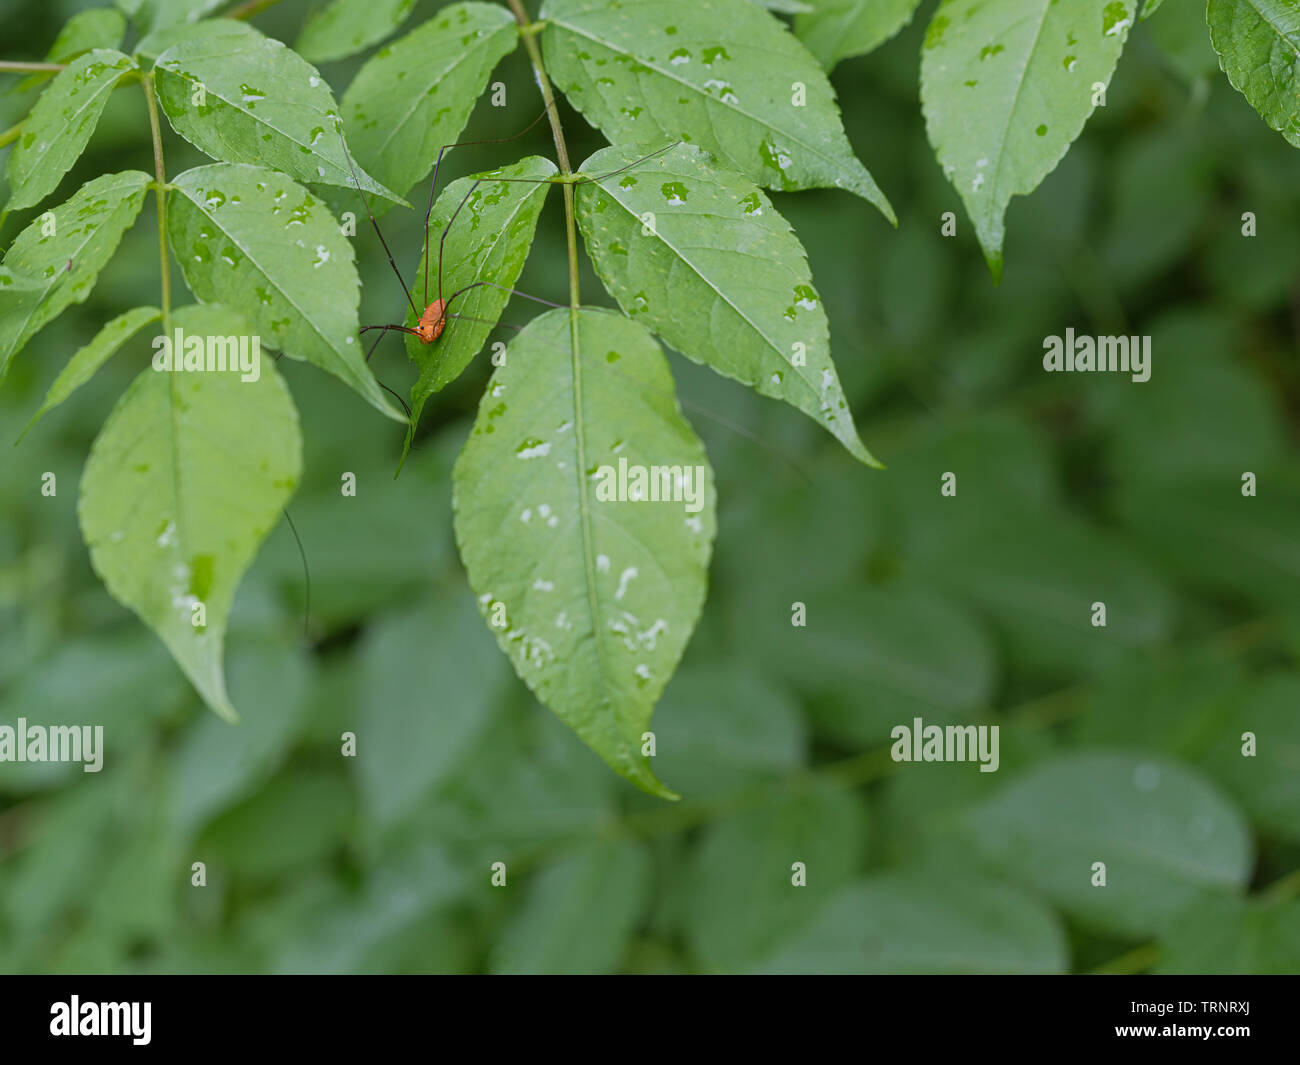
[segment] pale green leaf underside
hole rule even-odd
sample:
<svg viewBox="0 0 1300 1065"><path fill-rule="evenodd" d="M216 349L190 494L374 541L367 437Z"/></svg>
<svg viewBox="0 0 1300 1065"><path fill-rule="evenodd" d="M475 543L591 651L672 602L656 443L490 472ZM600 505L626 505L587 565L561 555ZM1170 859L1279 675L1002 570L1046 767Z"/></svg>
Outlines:
<svg viewBox="0 0 1300 1065"><path fill-rule="evenodd" d="M929 138L943 170L962 198L995 279L1001 276L1005 210L1012 196L1029 194L1055 168L1092 113L1095 83L1108 84L1133 20L1133 0L945 0L930 22L922 52L921 95Z"/></svg>
<svg viewBox="0 0 1300 1065"><path fill-rule="evenodd" d="M518 44L518 29L508 10L497 4L464 3L451 5L368 60L343 96L342 111L355 157L382 183L404 194L429 173L442 147L458 139L494 66Z"/></svg>
<svg viewBox="0 0 1300 1065"><path fill-rule="evenodd" d="M48 221L39 216L16 237L4 260L5 273L0 274L0 380L4 378L14 354L40 329L69 305L86 301L99 273L116 249L123 233L138 216L151 177L137 170L101 176L83 185L68 201L52 209L52 233L46 233Z"/></svg>
<svg viewBox="0 0 1300 1065"><path fill-rule="evenodd" d="M796 34L827 70L831 69L842 59L866 54L895 36L911 19L921 0L814 0L813 10L796 18L794 25Z"/></svg>
<svg viewBox="0 0 1300 1065"><path fill-rule="evenodd" d="M841 892L810 928L796 935L763 966L763 972L786 974L950 974L973 975L1006 974L1061 974L1069 969L1068 943L1059 921L1049 908L1021 891L995 881L963 876L960 881L942 881L926 870L898 870L866 878Z"/></svg>
<svg viewBox="0 0 1300 1065"><path fill-rule="evenodd" d="M139 307L121 314L104 325L92 340L76 352L49 388L43 402L19 436L20 441L43 415L66 400L82 385L89 381L97 371L120 347L143 327L161 317L161 310L153 307Z"/></svg>
<svg viewBox="0 0 1300 1065"><path fill-rule="evenodd" d="M176 131L205 153L220 161L271 166L301 181L352 187L354 183L339 134L338 110L329 86L312 66L281 43L239 22L240 31L226 26L188 36L171 45L156 58L155 73L159 101ZM357 178L365 190L401 202L405 202L357 166Z"/></svg>
<svg viewBox="0 0 1300 1065"><path fill-rule="evenodd" d="M44 60L49 63L67 63L93 48L120 49L126 31L126 19L120 12L111 8L100 8L81 12L70 19L60 31ZM24 92L53 77L53 73L41 71L33 74L19 83L13 91Z"/></svg>
<svg viewBox="0 0 1300 1065"><path fill-rule="evenodd" d="M4 210L13 211L35 205L51 192L78 159L92 135L110 95L124 74L136 67L133 60L119 52L109 49L96 49L74 60L54 78L24 122L21 135L8 161L6 175L13 192Z"/></svg>
<svg viewBox="0 0 1300 1065"><path fill-rule="evenodd" d="M543 975L586 975L616 972L652 888L652 864L643 844L630 840L613 842L601 841L586 845L539 872L530 885L526 901L507 925L493 953L491 969L493 973Z"/></svg>
<svg viewBox="0 0 1300 1065"><path fill-rule="evenodd" d="M803 246L765 195L744 177L713 166L706 154L690 145L681 145L600 181L581 182L577 187L577 214L592 261L602 281L627 314L641 320L681 353L766 395L790 403L827 429L861 462L878 465L860 441L830 356L827 317L814 287ZM597 153L583 164L581 172L595 176L620 170L637 160L639 149L612 146ZM653 232L643 220L654 214Z"/></svg>
<svg viewBox="0 0 1300 1065"><path fill-rule="evenodd" d="M352 246L324 204L283 174L265 168L221 163L188 170L174 179L168 223L170 241L189 287L198 300L226 304L246 315L260 334L263 348L281 349L290 357L308 360L340 378L382 412L402 422L365 363L358 337L359 284Z"/></svg>
<svg viewBox="0 0 1300 1065"><path fill-rule="evenodd" d="M1300 147L1300 4L1292 0L1208 0L1207 17L1213 46L1232 85L1242 93L1270 127L1279 132L1290 144Z"/></svg>
<svg viewBox="0 0 1300 1065"><path fill-rule="evenodd" d="M669 0L630 0L615 6L596 0L547 0L541 12L547 23L542 35L548 72L577 109L614 143L657 147L679 139L694 143L763 187L789 191L817 187L843 187L874 204L893 222L893 209L848 144L830 83L816 61L777 19L749 0L700 0L687 4ZM804 104L797 105L795 82L803 85Z"/></svg>
<svg viewBox="0 0 1300 1065"><path fill-rule="evenodd" d="M971 826L977 846L995 866L1016 879L1033 884L1044 895L1092 926L1134 935L1157 933L1178 910L1208 893L1235 893L1246 887L1253 864L1253 847L1248 827L1238 810L1197 773L1164 758L1117 753L1083 753L1060 757L1012 780L997 796L971 813ZM1092 862L1106 862L1107 886L1102 890L1091 885Z"/></svg>
<svg viewBox="0 0 1300 1065"><path fill-rule="evenodd" d="M94 568L114 597L134 611L158 634L208 705L223 716L236 717L226 693L222 656L227 619L238 583L296 486L301 472L301 444L297 414L287 388L269 358L262 358L257 381L243 381L236 371L164 373L147 367L118 402L90 451L81 485L78 514ZM248 326L239 315L215 305L185 307L174 314L172 324L191 337L248 336ZM206 627L193 625L197 603L204 604Z"/></svg>
<svg viewBox="0 0 1300 1065"><path fill-rule="evenodd" d="M672 798L639 751L655 702L679 661L703 603L715 521L715 492L703 447L678 407L667 362L644 327L610 311L560 309L538 316L508 347L505 366L497 367L482 400L474 428L454 469L455 530L460 553L488 624L528 687L615 770L650 793ZM699 511L687 512L685 502L597 500L597 469L606 465L616 469L623 458L630 466L677 466L704 471ZM504 606L505 626L492 627L495 603Z"/></svg>
<svg viewBox="0 0 1300 1065"><path fill-rule="evenodd" d="M327 6L313 13L304 26L295 44L295 50L305 58L314 63L336 60L356 53L388 36L408 17L416 0L333 0Z"/></svg>
<svg viewBox="0 0 1300 1065"><path fill-rule="evenodd" d="M425 265L423 256L409 285L421 312L433 299L446 298L479 280L494 282L463 291L446 311L467 317L449 320L441 337L428 346L409 334L405 336L407 352L421 370L412 392L413 423L417 422L426 399L459 376L482 347L510 299L510 294L497 286L513 287L524 264L550 184L546 179L558 172L553 162L541 157L529 157L516 164L492 172L492 176L527 180L493 181L490 176L471 191L478 177L466 177L452 183L439 197L430 220L430 241L433 258L428 267L428 286L425 290ZM444 229L448 233L441 250L443 277L439 285L439 245ZM405 325L412 328L418 320L408 307Z"/></svg>

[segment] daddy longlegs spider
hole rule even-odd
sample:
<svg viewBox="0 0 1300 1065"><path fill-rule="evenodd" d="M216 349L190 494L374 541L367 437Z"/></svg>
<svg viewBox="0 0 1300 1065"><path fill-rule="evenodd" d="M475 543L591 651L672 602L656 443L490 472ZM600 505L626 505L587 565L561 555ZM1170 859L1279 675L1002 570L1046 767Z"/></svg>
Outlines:
<svg viewBox="0 0 1300 1065"><path fill-rule="evenodd" d="M429 301L429 232L439 168L449 148L509 142L524 136L547 116L544 109L530 124L518 133L507 137L453 143L441 146L433 171L425 220L423 312L414 299L395 262L359 181L340 128L340 138L356 189L361 196L368 216L384 250L389 263L400 283L417 324L414 328L397 324L372 325L363 327L359 332L379 331L365 358L368 363L379 343L390 330L415 336L423 345L433 344L442 336L450 318L504 326L519 331L523 326L449 312L451 305L458 297L479 286L489 286L557 309L563 305L490 280L478 279L445 296L442 288L444 253L447 236L457 217L480 184L495 181L538 184L557 183L554 179L512 178L489 175L476 178L449 218L439 240L436 299ZM603 180L632 168L675 147L675 142L614 171L596 176L577 176L572 184ZM381 386L399 400L410 421L413 412L402 398L381 382Z"/></svg>

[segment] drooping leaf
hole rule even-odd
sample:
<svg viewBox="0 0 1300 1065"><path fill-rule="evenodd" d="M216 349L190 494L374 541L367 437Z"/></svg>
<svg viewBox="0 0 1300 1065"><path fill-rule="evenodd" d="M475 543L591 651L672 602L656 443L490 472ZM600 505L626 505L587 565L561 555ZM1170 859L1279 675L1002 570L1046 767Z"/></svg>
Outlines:
<svg viewBox="0 0 1300 1065"><path fill-rule="evenodd" d="M1222 68L1235 88L1243 94L1268 125L1294 146L1300 147L1300 6L1290 0L1209 0L1206 15L1212 42Z"/></svg>
<svg viewBox="0 0 1300 1065"><path fill-rule="evenodd" d="M929 24L922 53L921 94L929 138L941 166L964 202L995 281L1001 277L1005 211L1012 196L1029 194L1058 164L1094 109L1094 85L1108 83L1133 21L1133 0L945 0Z"/></svg>
<svg viewBox="0 0 1300 1065"><path fill-rule="evenodd" d="M668 0L629 0L614 7L599 0L548 0L542 6L544 55L549 74L573 105L613 143L658 148L677 140L691 142L763 187L787 190L826 187L844 188L870 201L893 223L892 208L848 143L829 81L820 67L780 21L748 0L702 0L686 5Z"/></svg>
<svg viewBox="0 0 1300 1065"><path fill-rule="evenodd" d="M828 323L800 242L766 196L748 180L712 165L707 155L691 145L681 145L640 163L637 148L611 147L596 153L581 166L584 174L613 176L577 185L577 213L593 264L606 286L628 315L639 319L685 355L767 395L789 403L818 422L863 463L879 465L860 441L830 356Z"/></svg>
<svg viewBox="0 0 1300 1065"><path fill-rule="evenodd" d="M670 373L660 350L640 325L608 311L564 308L542 314L511 342L483 397L475 427L453 470L455 526L459 549L486 620L518 672L536 694L616 771L652 794L671 797L640 753L655 701L677 665L703 601L715 521L713 480L700 442L678 409ZM680 467L684 477L669 476L666 493L658 480L638 493L630 478L623 493L607 492L625 459L628 468Z"/></svg>
<svg viewBox="0 0 1300 1065"><path fill-rule="evenodd" d="M428 345L408 333L405 337L407 353L421 370L411 396L413 428L427 399L459 376L482 347L511 298L506 289L514 286L531 247L539 215L550 187L546 179L558 172L552 161L535 156L484 175L463 178L449 185L438 199L430 219L429 239L432 258L427 267L423 256L409 284L411 293L421 312L436 298L448 299L464 290L445 311L466 317L447 321L442 337ZM406 327L415 327L417 319L408 305L405 318ZM492 282L465 289L479 281Z"/></svg>
<svg viewBox="0 0 1300 1065"><path fill-rule="evenodd" d="M1300 968L1300 900L1271 905L1260 901L1229 898L1212 898L1191 906L1176 919L1166 935L1161 938L1159 963L1153 972L1157 975L1261 974L1274 975L1294 975Z"/></svg>
<svg viewBox="0 0 1300 1065"><path fill-rule="evenodd" d="M216 164L188 170L174 179L168 219L169 238L190 289L199 300L226 304L246 316L261 335L262 345L311 362L339 377L380 411L401 421L366 365L358 336L359 280L355 269L353 248L326 207L285 175L262 167Z"/></svg>
<svg viewBox="0 0 1300 1065"><path fill-rule="evenodd" d="M1207 895L1238 893L1247 885L1254 861L1250 832L1238 809L1198 773L1162 756L1088 752L1041 762L1010 782L1000 794L969 814L974 841L992 864L1016 880L1027 883L1091 927L1129 935L1145 935L1164 929L1181 908ZM1093 885L1096 861L1105 863L1106 886Z"/></svg>
<svg viewBox="0 0 1300 1065"><path fill-rule="evenodd" d="M5 376L12 358L35 333L71 304L85 302L104 264L110 259L124 232L138 215L151 177L137 170L102 176L86 183L66 202L31 223L17 236L4 259L4 270L0 272L0 381Z"/></svg>
<svg viewBox="0 0 1300 1065"><path fill-rule="evenodd" d="M415 4L415 0L332 0L327 6L311 13L295 44L295 50L310 62L318 63L340 59L360 51L384 39L406 20Z"/></svg>
<svg viewBox="0 0 1300 1065"><path fill-rule="evenodd" d="M158 56L154 70L159 102L175 130L205 153L220 161L271 166L301 181L353 187L354 181L339 134L338 111L332 92L317 70L278 40L268 38L243 23L233 23L213 33L205 29L175 42ZM366 191L400 202L401 198L370 177L360 165L354 165L357 180Z"/></svg>
<svg viewBox="0 0 1300 1065"><path fill-rule="evenodd" d="M812 12L797 16L794 26L797 35L828 71L845 58L867 54L891 38L910 22L921 0L814 0Z"/></svg>
<svg viewBox="0 0 1300 1065"><path fill-rule="evenodd" d="M126 20L120 12L112 8L97 8L77 13L63 26L43 61L50 63L65 64L92 49L120 49L126 31ZM39 71L22 80L13 91L23 93L55 76L53 72Z"/></svg>
<svg viewBox="0 0 1300 1065"><path fill-rule="evenodd" d="M624 954L633 928L652 892L651 862L643 846L633 841L593 843L565 856L539 873L529 887L528 897L504 930L493 954L492 971L509 974L584 975L614 972Z"/></svg>
<svg viewBox="0 0 1300 1065"><path fill-rule="evenodd" d="M863 879L839 892L809 929L791 938L762 967L762 972L776 974L950 974L973 975L1008 974L1058 974L1068 971L1069 954L1066 936L1057 916L1039 901L1006 883L963 875L960 881L940 880L931 870L898 870Z"/></svg>
<svg viewBox="0 0 1300 1065"><path fill-rule="evenodd" d="M517 22L502 5L471 2L453 4L366 61L342 98L342 112L356 157L377 180L403 194L430 173L442 148L458 139L495 64L518 44Z"/></svg>
<svg viewBox="0 0 1300 1065"><path fill-rule="evenodd" d="M254 381L232 371L161 372L147 367L119 401L92 447L83 476L78 511L93 567L113 595L156 631L208 705L223 716L237 716L226 692L222 655L227 619L238 582L297 484L301 469L301 444L296 411L288 391L270 359L262 359ZM173 326L191 337L230 339L249 336L249 327L238 314L216 305L185 307L172 316Z"/></svg>
<svg viewBox="0 0 1300 1065"><path fill-rule="evenodd" d="M153 307L140 307L124 313L106 323L91 341L76 352L49 388L42 404L19 436L19 441L44 414L60 404L82 385L89 381L98 369L128 340L146 325L161 318L161 311Z"/></svg>
<svg viewBox="0 0 1300 1065"><path fill-rule="evenodd" d="M714 822L702 838L689 869L689 897L685 933L692 950L707 970L735 972L761 962L786 938L810 922L861 865L866 852L865 817L854 794L819 785L806 791L780 795L765 805ZM795 863L801 863L806 884L799 886L794 882L799 870Z"/></svg>

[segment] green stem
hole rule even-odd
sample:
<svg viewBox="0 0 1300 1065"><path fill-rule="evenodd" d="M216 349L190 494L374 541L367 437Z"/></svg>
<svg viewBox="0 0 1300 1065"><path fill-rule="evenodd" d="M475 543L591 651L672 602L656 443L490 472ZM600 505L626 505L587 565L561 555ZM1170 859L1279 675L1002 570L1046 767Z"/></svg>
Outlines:
<svg viewBox="0 0 1300 1065"><path fill-rule="evenodd" d="M56 72L64 70L67 64L41 62L0 61L0 72Z"/></svg>
<svg viewBox="0 0 1300 1065"><path fill-rule="evenodd" d="M520 0L507 0L520 27L520 31L540 88L555 142L561 175L566 179L572 174L570 160L551 84L545 69L540 50L536 40L536 30ZM570 306L576 309L579 305L579 279L573 183L565 179L563 186L568 254Z"/></svg>
<svg viewBox="0 0 1300 1065"><path fill-rule="evenodd" d="M0 147L4 147L18 139L21 133L23 122L19 122L0 135Z"/></svg>
<svg viewBox="0 0 1300 1065"><path fill-rule="evenodd" d="M147 103L150 122L155 172L155 193L159 238L161 301L164 336L171 337L170 312L171 301L170 292L170 265L167 247L167 189L164 159L157 105L154 90L152 73L143 77L142 81Z"/></svg>

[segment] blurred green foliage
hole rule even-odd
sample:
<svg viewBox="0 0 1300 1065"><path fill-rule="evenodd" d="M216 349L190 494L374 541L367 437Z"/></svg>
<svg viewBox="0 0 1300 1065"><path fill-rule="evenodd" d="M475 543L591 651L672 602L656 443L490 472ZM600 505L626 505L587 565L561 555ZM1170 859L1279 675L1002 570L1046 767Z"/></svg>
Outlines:
<svg viewBox="0 0 1300 1065"><path fill-rule="evenodd" d="M927 143L916 96L923 17L873 55L843 62L834 75L851 139L900 213L896 232L867 203L833 191L775 197L805 243L832 322L832 350L864 439L888 470L865 470L804 417L675 357L681 395L717 470L720 529L704 618L656 714L657 772L685 801L657 803L615 776L516 681L477 615L451 540L449 471L490 368L483 358L433 403L400 480L391 479L402 434L337 381L304 362L282 367L303 417L306 472L290 508L311 568L309 641L301 561L288 526L276 529L241 587L230 623L229 682L245 723L233 728L202 708L157 639L110 598L90 570L72 504L91 439L150 351L143 335L10 451L64 361L116 313L159 299L153 212L141 216L88 302L63 314L20 353L0 398L0 719L104 725L106 768L0 763L0 970L10 972L693 971L1300 971L1300 380L1295 355L1300 326L1300 158L1217 73L1194 3L1174 3L1135 29L1103 107L1043 187L1010 207L1005 280L993 288L969 226ZM896 764L888 758L889 728L914 718L1000 724L1002 765ZM1042 373L1042 338L1076 331L1153 336L1152 380ZM151 165L143 95L131 87L114 94L88 151L52 202L99 173ZM18 0L0 11L6 58L40 59L79 3ZM522 52L500 67L510 106L479 105L469 136L510 136L541 107ZM357 234L365 322L398 321L404 298L364 220ZM557 199L546 212L520 287L541 297L564 298L564 246ZM551 150L542 130L517 143L457 150L446 178ZM423 236L416 212L395 209L383 221L399 264L417 261ZM310 5L286 1L258 17L265 32L293 42ZM414 376L395 339L375 355L379 378L403 392ZM602 143L567 109L571 154L583 159ZM169 174L203 161L177 137L167 137ZM35 96L0 94L0 125L21 120ZM338 94L360 65L353 59L321 67ZM940 237L942 212L958 213L958 238ZM1092 862L1108 862L1109 886L1090 886ZM515 299L505 320L525 322L535 307ZM1258 735L1259 757L1241 758L1242 732ZM342 473L357 474L357 498L340 497ZM1092 602L1107 603L1107 627L1090 626ZM958 474L956 498L939 495L943 472ZM791 888L791 863L806 863L807 887ZM340 757L342 733L357 734L357 757ZM807 604L807 628L790 626L793 602ZM507 886L491 887L491 863L506 862ZM207 887L190 886L194 861L207 863ZM1258 476L1258 496L1241 496L1244 471ZM1258 236L1240 235L1244 211L1256 214ZM43 472L57 474L57 496L40 494ZM601 292L584 261L584 294Z"/></svg>

